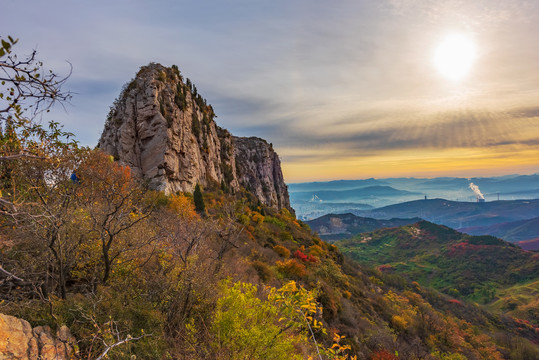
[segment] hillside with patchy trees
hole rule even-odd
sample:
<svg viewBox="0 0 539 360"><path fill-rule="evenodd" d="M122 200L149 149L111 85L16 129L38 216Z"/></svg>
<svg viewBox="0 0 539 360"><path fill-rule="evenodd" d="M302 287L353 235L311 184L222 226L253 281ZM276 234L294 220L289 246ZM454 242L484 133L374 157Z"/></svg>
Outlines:
<svg viewBox="0 0 539 360"><path fill-rule="evenodd" d="M27 320L32 326L47 325L56 330L65 324L76 338L79 359L395 359L538 359L539 329L530 322L492 312L480 305L467 303L399 275L359 264L342 253L336 246L323 241L288 210L265 206L245 187L231 193L217 183L198 186L196 198L188 191L169 194L149 189L148 184L102 151L81 147L54 122L42 127L32 119L36 104L47 106L68 96L53 79L42 84L42 65L33 57L22 61L13 59L14 39L3 39L0 66L12 76L1 89L1 120L0 312ZM9 73L10 66L29 67L29 72ZM28 94L22 83L37 91Z"/></svg>

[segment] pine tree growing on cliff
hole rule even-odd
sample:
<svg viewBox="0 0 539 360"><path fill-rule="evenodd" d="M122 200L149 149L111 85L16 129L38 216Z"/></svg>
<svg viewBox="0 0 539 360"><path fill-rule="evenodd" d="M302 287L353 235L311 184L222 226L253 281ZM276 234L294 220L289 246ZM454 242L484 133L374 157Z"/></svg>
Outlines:
<svg viewBox="0 0 539 360"><path fill-rule="evenodd" d="M205 206L204 201L200 187L198 183L195 187L194 193L193 193L195 208L197 212L202 214L205 213Z"/></svg>

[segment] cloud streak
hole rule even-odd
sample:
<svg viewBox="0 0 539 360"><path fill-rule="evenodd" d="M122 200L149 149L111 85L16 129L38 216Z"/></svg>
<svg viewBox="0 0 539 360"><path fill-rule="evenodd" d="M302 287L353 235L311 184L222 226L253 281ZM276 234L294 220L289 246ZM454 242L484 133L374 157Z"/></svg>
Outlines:
<svg viewBox="0 0 539 360"><path fill-rule="evenodd" d="M278 145L285 146L289 142L293 143L300 147L316 144L346 150L349 155L354 156L359 155L364 151L386 151L402 149L441 149L464 148L490 148L509 145L519 145L536 146L539 138L539 119L527 107L521 110L513 109L509 112L496 112L473 110L451 111L440 113L423 113L403 115L402 113L389 113L375 121L363 123L360 118L342 120L326 127L321 131L310 131L307 127L297 128L293 126L278 125L267 127L260 131L254 127L252 131L276 134L287 133L286 140L277 141ZM527 113L532 116L522 116Z"/></svg>

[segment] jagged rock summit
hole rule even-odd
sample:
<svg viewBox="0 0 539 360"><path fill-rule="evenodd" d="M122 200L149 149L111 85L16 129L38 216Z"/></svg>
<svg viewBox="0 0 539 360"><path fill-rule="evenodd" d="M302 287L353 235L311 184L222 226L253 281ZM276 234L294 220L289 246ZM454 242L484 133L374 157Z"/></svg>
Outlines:
<svg viewBox="0 0 539 360"><path fill-rule="evenodd" d="M141 68L134 79L126 85L111 108L98 146L121 163L130 166L133 172L147 180L151 188L169 193L180 191L192 192L198 182L204 186L216 184L235 193L242 187L254 194L263 204L278 209L287 208L291 211L288 191L283 176L278 155L265 140L253 137L245 138L232 136L228 131L217 126L213 109L199 93L189 79L185 80L176 66L167 68L159 64L152 63Z"/></svg>

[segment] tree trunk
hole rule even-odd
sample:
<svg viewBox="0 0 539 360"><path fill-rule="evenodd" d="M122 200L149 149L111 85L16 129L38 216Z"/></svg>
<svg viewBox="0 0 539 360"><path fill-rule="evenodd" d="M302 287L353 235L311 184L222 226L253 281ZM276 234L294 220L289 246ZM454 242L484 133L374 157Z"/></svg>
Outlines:
<svg viewBox="0 0 539 360"><path fill-rule="evenodd" d="M109 239L108 243L104 241L101 243L103 244L102 248L103 252L104 270L103 279L103 283L106 284L109 278L111 269L111 263L109 255L110 245L108 245L112 243L112 239Z"/></svg>

